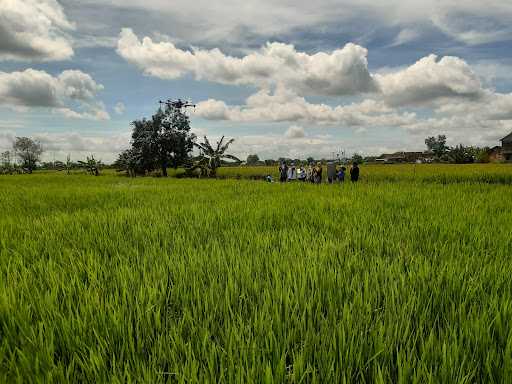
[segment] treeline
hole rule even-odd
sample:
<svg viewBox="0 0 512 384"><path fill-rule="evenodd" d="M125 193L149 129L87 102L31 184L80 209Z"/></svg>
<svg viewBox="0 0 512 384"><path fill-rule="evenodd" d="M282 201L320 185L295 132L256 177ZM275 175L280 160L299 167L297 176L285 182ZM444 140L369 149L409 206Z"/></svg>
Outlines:
<svg viewBox="0 0 512 384"><path fill-rule="evenodd" d="M41 162L41 157L44 151L41 143L28 137L16 137L11 150L0 153L0 174L30 174L35 170L50 170L65 171L69 174L74 170L85 170L87 173L98 176L100 173L100 169L105 166L100 160L96 160L93 155L86 157L86 160L72 161L70 155L68 155L66 161Z"/></svg>
<svg viewBox="0 0 512 384"><path fill-rule="evenodd" d="M490 147L466 146L461 144L451 147L446 144L447 140L446 135L438 135L437 137L433 136L425 139L425 143L429 151L433 152L434 160L441 162L449 162L459 164L479 162L480 163L486 163L490 162Z"/></svg>
<svg viewBox="0 0 512 384"><path fill-rule="evenodd" d="M415 154L420 153L422 158L428 160L428 162L464 164L471 163L487 163L491 161L491 150L489 147L467 146L460 144L452 147L447 145L447 140L446 135L439 135L435 136L425 138L425 143L427 150L423 152L397 152L391 155L409 154L410 153ZM318 159L311 157L304 159L279 157L278 159L269 159L261 160L257 154L251 154L246 159L245 164L249 166L277 166L283 163L290 164L314 164L318 162L325 163L329 161L334 161L335 159L328 160L324 158ZM356 153L349 158L339 158L335 160L344 163L370 163L375 162L380 158L376 156L366 156ZM390 162L414 162L414 160L408 160L404 157L403 159ZM381 155L380 160L383 160Z"/></svg>

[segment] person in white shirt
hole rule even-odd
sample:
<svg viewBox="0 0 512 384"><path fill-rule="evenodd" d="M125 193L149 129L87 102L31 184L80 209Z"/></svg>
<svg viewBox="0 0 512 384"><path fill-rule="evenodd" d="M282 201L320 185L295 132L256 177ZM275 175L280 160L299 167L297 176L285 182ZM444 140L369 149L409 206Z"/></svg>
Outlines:
<svg viewBox="0 0 512 384"><path fill-rule="evenodd" d="M296 164L292 163L288 170L288 181L295 181L297 178L297 174L296 170L295 165Z"/></svg>
<svg viewBox="0 0 512 384"><path fill-rule="evenodd" d="M306 171L304 167L302 165L299 169L298 174L298 180L302 182L305 182L306 180Z"/></svg>

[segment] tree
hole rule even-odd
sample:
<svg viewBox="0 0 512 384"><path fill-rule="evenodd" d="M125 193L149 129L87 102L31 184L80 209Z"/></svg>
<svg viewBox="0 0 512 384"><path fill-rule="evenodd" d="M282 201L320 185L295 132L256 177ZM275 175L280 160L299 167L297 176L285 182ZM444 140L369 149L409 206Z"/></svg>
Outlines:
<svg viewBox="0 0 512 384"><path fill-rule="evenodd" d="M7 168L11 166L12 153L9 151L5 151L0 154L0 164L3 168Z"/></svg>
<svg viewBox="0 0 512 384"><path fill-rule="evenodd" d="M65 169L67 174L70 175L71 171L72 167L73 169L73 164L71 160L71 156L68 154L66 159L66 163L64 163L64 169Z"/></svg>
<svg viewBox="0 0 512 384"><path fill-rule="evenodd" d="M85 161L78 161L79 165L83 168L90 174L95 176L99 176L100 174L100 168L103 164L100 160L96 160L92 154L91 157L87 157Z"/></svg>
<svg viewBox="0 0 512 384"><path fill-rule="evenodd" d="M142 119L132 122L133 129L132 134L132 145L130 157L136 160L138 169L148 172L160 167L163 176L167 176L167 169L170 165L175 168L186 163L189 159L189 155L193 148L196 136L190 132L190 125L188 116L183 113L180 109L168 104L164 110L160 109L152 116L151 120ZM126 152L123 156L127 156Z"/></svg>
<svg viewBox="0 0 512 384"><path fill-rule="evenodd" d="M247 165L257 165L259 161L259 158L257 154L253 154L248 156L246 162Z"/></svg>
<svg viewBox="0 0 512 384"><path fill-rule="evenodd" d="M22 162L22 167L27 170L28 173L32 173L32 172L36 167L38 163L43 152L42 146L39 142L35 141L30 138L26 137L16 137L13 147L13 149Z"/></svg>
<svg viewBox="0 0 512 384"><path fill-rule="evenodd" d="M139 161L137 157L137 153L132 149L127 149L121 153L116 161L113 165L118 171L118 172L122 171L126 172L128 176L132 177L136 177L136 173L142 173L145 171L139 167Z"/></svg>
<svg viewBox="0 0 512 384"><path fill-rule="evenodd" d="M361 164L364 160L364 158L359 154L355 153L352 158L352 162L355 163Z"/></svg>
<svg viewBox="0 0 512 384"><path fill-rule="evenodd" d="M489 163L490 161L490 149L489 147L485 147L481 148L477 147L476 149L475 147L475 154L474 152L475 161L479 163Z"/></svg>
<svg viewBox="0 0 512 384"><path fill-rule="evenodd" d="M190 170L191 171L198 168L202 169L203 173L210 177L215 177L217 170L221 165L221 161L224 159L228 159L240 162L241 160L234 156L225 153L228 148L234 141L234 138L224 143L224 135L217 143L216 147L212 146L206 136L204 136L204 143L195 143L195 145L201 150L200 159Z"/></svg>
<svg viewBox="0 0 512 384"><path fill-rule="evenodd" d="M11 152L9 151L5 151L0 154L0 174L12 174L14 170L14 165L13 167L12 160L13 156Z"/></svg>
<svg viewBox="0 0 512 384"><path fill-rule="evenodd" d="M466 147L460 143L459 145L449 149L448 155L451 161L458 164L469 163L473 163L475 158L475 148L471 147Z"/></svg>
<svg viewBox="0 0 512 384"><path fill-rule="evenodd" d="M315 161L316 160L312 157L308 157L307 159L307 163L310 164L314 163Z"/></svg>
<svg viewBox="0 0 512 384"><path fill-rule="evenodd" d="M446 145L446 136L444 135L438 135L437 138L433 136L425 139L425 143L429 151L433 152L435 156L439 159L443 157L443 155L447 154L450 148Z"/></svg>

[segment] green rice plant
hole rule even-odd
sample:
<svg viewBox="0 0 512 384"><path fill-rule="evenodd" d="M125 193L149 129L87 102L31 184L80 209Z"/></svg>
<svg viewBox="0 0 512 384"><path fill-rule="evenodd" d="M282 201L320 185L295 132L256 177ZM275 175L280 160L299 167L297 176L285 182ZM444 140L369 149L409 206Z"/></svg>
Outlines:
<svg viewBox="0 0 512 384"><path fill-rule="evenodd" d="M362 167L362 183L337 185L285 184L240 180L202 180L121 177L110 171L95 179L82 174L40 173L0 177L0 382L143 382L160 383L284 382L295 383L358 382L439 383L507 382L512 374L512 266L510 262L512 213L511 172L507 165L471 166L418 166L403 166ZM253 175L260 168L225 168L219 173Z"/></svg>

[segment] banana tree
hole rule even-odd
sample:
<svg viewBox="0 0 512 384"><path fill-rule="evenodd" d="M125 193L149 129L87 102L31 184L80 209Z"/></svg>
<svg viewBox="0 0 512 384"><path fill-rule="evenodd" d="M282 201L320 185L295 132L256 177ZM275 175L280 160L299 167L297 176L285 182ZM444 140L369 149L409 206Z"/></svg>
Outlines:
<svg viewBox="0 0 512 384"><path fill-rule="evenodd" d="M241 160L232 155L225 153L230 145L234 142L234 138L224 142L224 136L218 141L216 146L212 146L206 136L204 136L204 143L194 143L195 146L199 148L200 151L199 160L194 163L190 170L193 171L197 169L201 169L201 174L210 177L216 177L217 170L221 165L223 160L228 159L237 162L241 162Z"/></svg>
<svg viewBox="0 0 512 384"><path fill-rule="evenodd" d="M101 161L94 158L94 156L93 156L85 158L88 160L84 161L78 161L79 165L88 173L92 175L99 176L100 174L100 167L103 165Z"/></svg>

